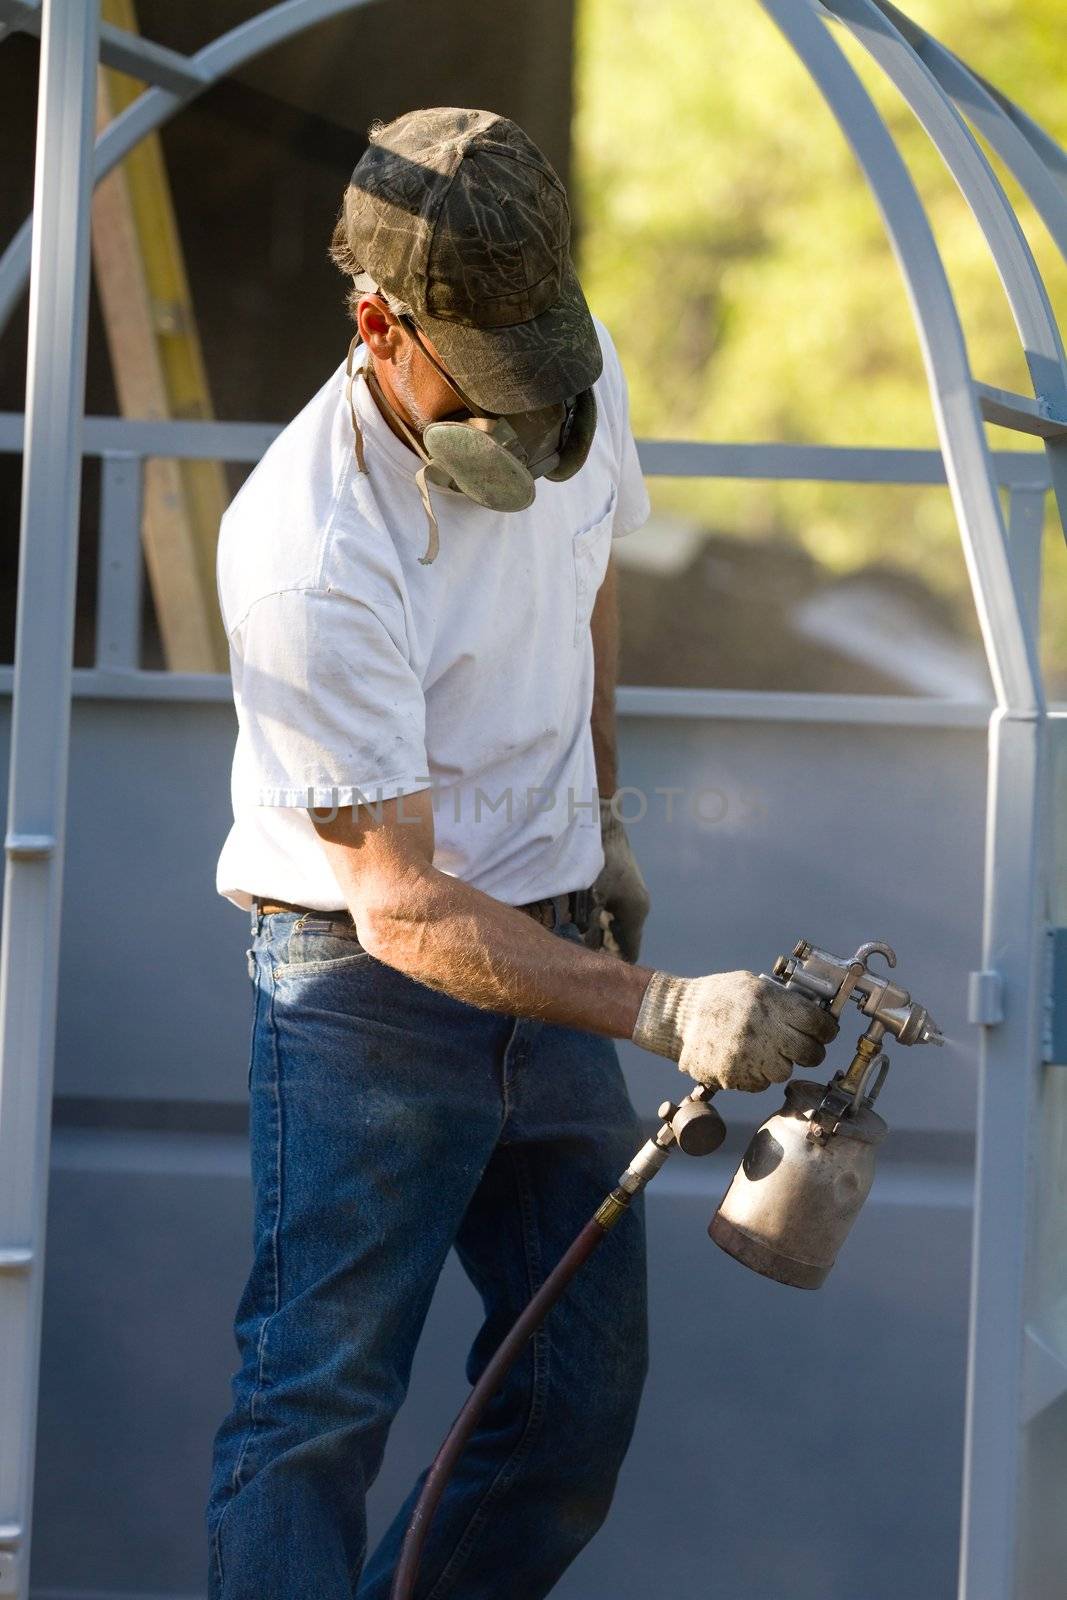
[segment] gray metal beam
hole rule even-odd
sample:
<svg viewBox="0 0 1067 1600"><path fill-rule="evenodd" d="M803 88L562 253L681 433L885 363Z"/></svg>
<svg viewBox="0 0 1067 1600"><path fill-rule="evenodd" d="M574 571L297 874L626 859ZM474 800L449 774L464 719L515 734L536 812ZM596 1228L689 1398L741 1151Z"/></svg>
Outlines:
<svg viewBox="0 0 1067 1600"><path fill-rule="evenodd" d="M106 65L147 83L169 89L183 95L198 92L204 85L203 75L191 62L188 57L108 23L99 24L99 59ZM0 0L0 27L6 26L11 31L21 31L40 36L41 16L39 0Z"/></svg>
<svg viewBox="0 0 1067 1600"><path fill-rule="evenodd" d="M936 485L947 483L943 457L938 450L646 440L637 440L642 470L649 476L915 485ZM205 421L155 421L87 416L84 426L84 450L88 455L129 454L142 458L207 459L249 463L258 461L282 428L282 424ZM1046 489L1050 482L1045 454L1037 451L1001 451L990 454L998 483L1005 487ZM21 413L0 413L0 452L21 452L24 422Z"/></svg>
<svg viewBox="0 0 1067 1600"><path fill-rule="evenodd" d="M983 728L988 725L992 707L987 703L899 696L751 691L619 686L616 702L617 712L624 717L673 718L688 720L801 723L850 726L878 726L934 729Z"/></svg>
<svg viewBox="0 0 1067 1600"><path fill-rule="evenodd" d="M138 669L140 657L142 581L141 522L143 463L138 457L127 455L108 455L102 459L100 534L97 566L97 598L95 652L96 665L102 669Z"/></svg>
<svg viewBox="0 0 1067 1600"><path fill-rule="evenodd" d="M992 707L985 703L905 696L748 691L629 686L622 685L617 692L617 713L624 718L797 723L849 726L880 726L938 730L986 728ZM71 678L74 699L232 702L232 686L228 674L190 674L142 670L75 669ZM0 700L12 692L12 669L0 666Z"/></svg>
<svg viewBox="0 0 1067 1600"><path fill-rule="evenodd" d="M938 485L948 481L942 452L934 450L798 445L720 443L696 441L638 440L638 450L642 469L647 476L885 484ZM1004 486L1047 488L1050 482L1046 456L1036 451L1004 451L991 454L997 482ZM5 448L4 416L0 415L0 449Z"/></svg>
<svg viewBox="0 0 1067 1600"><path fill-rule="evenodd" d="M29 1561L58 968L59 925L65 824L71 676L89 277L89 226L98 6L85 0L46 0L41 50L27 380L27 431L24 466L3 914L0 944L0 1253L23 1252L21 1270L0 1277L0 1592L23 1599L28 1593Z"/></svg>
<svg viewBox="0 0 1067 1600"><path fill-rule="evenodd" d="M144 82L185 96L197 94L206 84L203 72L188 57L115 26L102 22L100 26L100 59L106 65Z"/></svg>
<svg viewBox="0 0 1067 1600"><path fill-rule="evenodd" d="M143 458L154 456L169 459L201 459L237 462L257 462L282 430L282 424L270 423L173 420L158 421L112 417L86 417L84 427L84 449L88 455L128 454ZM20 413L0 413L0 452L19 453L22 447L23 419Z"/></svg>
<svg viewBox="0 0 1067 1600"><path fill-rule="evenodd" d="M1056 414L1055 409L1049 401L1019 394L979 382L977 388L981 413L986 422L1046 439L1067 438L1067 414Z"/></svg>

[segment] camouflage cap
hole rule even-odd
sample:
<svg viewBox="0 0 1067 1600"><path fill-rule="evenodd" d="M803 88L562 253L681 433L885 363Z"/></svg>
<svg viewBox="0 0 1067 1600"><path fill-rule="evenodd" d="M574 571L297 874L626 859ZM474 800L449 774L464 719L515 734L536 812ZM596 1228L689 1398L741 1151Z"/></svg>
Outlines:
<svg viewBox="0 0 1067 1600"><path fill-rule="evenodd" d="M570 214L564 186L543 154L516 124L492 112L451 108L417 110L370 130L370 145L354 169L344 201L344 226L352 259L387 293L410 306L413 319L438 349L444 365L478 407L500 413L532 410L581 393L595 382L603 367L600 343L570 256Z"/></svg>

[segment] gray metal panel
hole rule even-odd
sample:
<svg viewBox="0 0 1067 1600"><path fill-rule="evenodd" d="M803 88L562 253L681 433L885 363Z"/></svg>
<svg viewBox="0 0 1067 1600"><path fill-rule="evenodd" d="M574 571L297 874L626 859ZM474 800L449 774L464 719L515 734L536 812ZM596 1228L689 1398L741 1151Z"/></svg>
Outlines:
<svg viewBox="0 0 1067 1600"><path fill-rule="evenodd" d="M714 1592L734 1600L939 1600L951 1590L956 1557L969 1209L968 1169L884 1171L837 1270L820 1296L793 1293L747 1274L708 1241L706 1224L730 1174L726 1160L666 1171L649 1197L653 1357L642 1413L608 1525L561 1582L558 1600L641 1600L650 1593L695 1599ZM50 1226L54 1246L46 1314L34 1596L203 1595L207 1545L201 1529L213 1430L223 1414L234 1356L228 1321L245 1272L250 1213L239 1140L58 1133ZM453 1261L447 1268L417 1356L412 1386L371 1499L372 1537L383 1529L464 1396L463 1359L478 1322L477 1300ZM848 1538L840 1536L840 1504L848 1504Z"/></svg>
<svg viewBox="0 0 1067 1600"><path fill-rule="evenodd" d="M974 842L984 820L984 727L904 726L705 716L701 719L634 716L622 723L626 782L647 796L648 816L630 826L636 848L660 888L645 958L681 971L742 964L766 967L801 934L840 944L880 935L898 946L910 969L924 972L930 1007L951 1036L965 1038L966 975L978 960L980 854ZM65 929L84 927L87 914L106 919L106 942L69 938L63 946L57 1091L69 1095L223 1101L243 1095L246 916L214 895L214 863L230 821L228 774L236 721L229 703L77 700L74 708ZM953 1120L941 1096L961 1093L960 1060L941 1054L929 1059L898 1052L902 1058L885 1093L889 1104L895 1080L930 1074L922 1103L945 1110L941 1125L967 1126L971 1103L969 1088ZM662 1069L634 1050L650 1109L662 1088ZM656 792L681 787L681 799ZM180 949L168 934L181 929Z"/></svg>
<svg viewBox="0 0 1067 1600"><path fill-rule="evenodd" d="M951 1590L956 1559L973 1131L973 1032L963 1021L967 972L977 958L985 744L984 729L628 716L622 726L621 770L632 787L720 791L727 812L704 828L686 811L631 830L655 899L645 956L679 971L747 963L764 968L802 932L834 942L882 934L899 945L902 975L955 1041L949 1053L898 1052L882 1101L892 1130L871 1199L826 1290L795 1294L748 1275L707 1240L705 1227L730 1175L731 1155L669 1168L647 1194L653 1247L652 1376L609 1526L559 1585L560 1600L707 1593L710 1573L729 1600L897 1600L901 1592L939 1600ZM245 1140L194 1132L205 1100L235 1117L244 1105L249 1013L244 915L214 898L210 874L227 816L232 711L221 703L75 700L58 1075L66 1095L88 1096L99 1123L131 1101L178 1129L170 1134L59 1128L55 1148L38 1487L35 1591L44 1596L203 1594L204 1544L201 1523L212 1434L224 1411L234 1356L230 1326L250 1250ZM371 1505L374 1529L383 1528L464 1396L463 1357L478 1320L476 1300L453 1262L445 1276ZM647 1112L680 1081L672 1066L627 1047L626 1069L636 1103ZM723 1095L733 1156L772 1100ZM842 1540L834 1507L860 1483ZM759 1476L765 1498L753 1503L733 1486Z"/></svg>
<svg viewBox="0 0 1067 1600"><path fill-rule="evenodd" d="M897 1051L880 1107L896 1129L966 1131L973 1126L975 1066L974 1032L966 1022L967 974L979 957L985 730L906 729L880 726L839 728L809 724L670 721L658 719L624 724L624 781L649 797L649 813L628 831L656 897L641 959L682 974L739 967L765 970L802 935L835 948L883 938L899 951L901 980L928 1006L953 1043L945 1052ZM635 1101L649 1115L674 1078L632 1045L623 1047ZM751 1121L753 1104L745 1095L723 1095L716 1099L725 1116ZM667 787L682 788L669 821Z"/></svg>

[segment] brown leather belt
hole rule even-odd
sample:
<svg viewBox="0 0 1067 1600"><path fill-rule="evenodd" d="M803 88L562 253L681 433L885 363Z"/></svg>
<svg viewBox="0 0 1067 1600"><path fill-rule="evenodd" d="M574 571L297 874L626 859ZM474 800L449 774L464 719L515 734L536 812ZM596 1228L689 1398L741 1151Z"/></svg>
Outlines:
<svg viewBox="0 0 1067 1600"><path fill-rule="evenodd" d="M538 900L514 908L532 917L550 930L573 922L583 932L588 921L590 909L589 890L580 890ZM353 919L347 910L320 910L289 902L262 899L253 896L255 908L262 914L291 913L338 922L354 927Z"/></svg>

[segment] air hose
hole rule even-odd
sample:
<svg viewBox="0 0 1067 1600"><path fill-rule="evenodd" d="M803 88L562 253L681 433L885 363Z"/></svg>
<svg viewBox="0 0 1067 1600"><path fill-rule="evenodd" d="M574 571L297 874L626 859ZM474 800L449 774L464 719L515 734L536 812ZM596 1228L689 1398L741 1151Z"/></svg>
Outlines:
<svg viewBox="0 0 1067 1600"><path fill-rule="evenodd" d="M660 1107L661 1127L639 1150L618 1183L582 1229L497 1348L457 1416L428 1471L406 1531L390 1591L390 1600L413 1600L424 1545L448 1481L483 1412L529 1339L534 1335L573 1278L628 1209L633 1196L641 1191L676 1147L690 1154L705 1154L717 1149L727 1131L720 1116L708 1103L711 1091L698 1089L678 1106L667 1103Z"/></svg>

